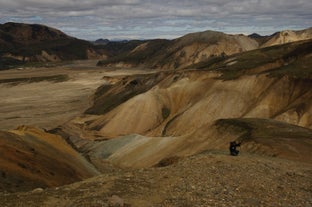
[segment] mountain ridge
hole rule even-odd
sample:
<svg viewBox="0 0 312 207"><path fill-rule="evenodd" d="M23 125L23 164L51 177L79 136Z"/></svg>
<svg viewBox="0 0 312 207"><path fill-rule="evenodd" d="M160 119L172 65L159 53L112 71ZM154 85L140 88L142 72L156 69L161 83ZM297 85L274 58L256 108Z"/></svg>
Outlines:
<svg viewBox="0 0 312 207"><path fill-rule="evenodd" d="M216 56L230 55L263 47L266 47L295 41L308 39L312 37L312 28L298 31L282 31L269 36L249 35L231 35L215 31L207 31L191 33L172 40L163 40L159 39L147 40L136 40L121 42L112 42L108 40L101 40L99 44L71 37L59 30L44 25L34 24L28 24L8 22L0 25L0 42L1 46L0 55L1 59L0 64L0 68L8 69L29 62L53 62L65 60L90 59L103 59L98 62L98 66L121 67L141 67L163 69L181 69Z"/></svg>

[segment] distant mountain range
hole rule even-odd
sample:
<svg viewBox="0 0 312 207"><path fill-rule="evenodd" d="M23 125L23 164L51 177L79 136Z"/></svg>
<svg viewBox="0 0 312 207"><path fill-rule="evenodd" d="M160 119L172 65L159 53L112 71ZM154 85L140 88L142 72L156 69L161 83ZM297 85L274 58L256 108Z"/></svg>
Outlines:
<svg viewBox="0 0 312 207"><path fill-rule="evenodd" d="M208 31L194 33L172 40L159 39L149 40L113 41L106 39L99 39L93 42L79 39L69 36L59 30L49 27L43 25L14 23L10 23L0 24L0 69L7 69L21 65L36 62L54 62L66 60L89 59L102 59L98 64L99 66L120 67L138 67L167 69L184 68L217 56L224 56L264 47L312 38L312 28L300 31L286 31L278 32L270 36L262 36L258 34L253 34L248 36L242 35L231 35L220 32Z"/></svg>
<svg viewBox="0 0 312 207"><path fill-rule="evenodd" d="M99 39L95 41L94 40L93 44L98 45L105 45L109 43L111 41L107 39Z"/></svg>

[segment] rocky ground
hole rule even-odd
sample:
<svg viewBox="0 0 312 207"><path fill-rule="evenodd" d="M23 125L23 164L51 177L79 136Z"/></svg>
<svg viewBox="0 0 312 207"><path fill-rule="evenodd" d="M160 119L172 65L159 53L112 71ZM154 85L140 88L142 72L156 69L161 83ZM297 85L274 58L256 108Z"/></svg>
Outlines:
<svg viewBox="0 0 312 207"><path fill-rule="evenodd" d="M84 181L61 187L45 189L36 189L30 192L26 192L10 194L3 191L0 195L0 206L65 206L87 206L91 207L108 206L178 206L229 206L233 207L252 206L281 206L286 207L299 206L308 207L312 206L312 166L308 164L244 153L236 157L228 156L227 152L217 151L211 151L185 158L174 158L162 161L159 166L147 169L133 170L108 167L107 172L99 176Z"/></svg>

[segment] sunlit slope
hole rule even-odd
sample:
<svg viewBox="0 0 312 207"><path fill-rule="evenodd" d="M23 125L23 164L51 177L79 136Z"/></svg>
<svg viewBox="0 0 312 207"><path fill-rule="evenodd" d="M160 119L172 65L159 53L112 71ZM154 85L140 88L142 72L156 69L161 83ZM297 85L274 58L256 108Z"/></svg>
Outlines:
<svg viewBox="0 0 312 207"><path fill-rule="evenodd" d="M23 126L17 129L6 132L4 131L0 131L0 153L1 151L0 164L1 173L0 180L0 186L1 190L10 191L14 191L29 190L38 187L47 187L63 185L84 179L98 174L98 171L82 156L78 153L61 137L51 134L45 132L36 128Z"/></svg>
<svg viewBox="0 0 312 207"><path fill-rule="evenodd" d="M312 28L308 28L308 29L296 31L287 30L279 32L276 33L271 36L265 43L261 45L261 47L265 47L282 44L298 41L303 40L311 39L312 37Z"/></svg>
<svg viewBox="0 0 312 207"><path fill-rule="evenodd" d="M276 119L305 127L311 127L311 88L312 84L311 77L311 61L312 41L262 49L245 53L225 59L220 59L213 63L203 63L193 67L200 67L200 70L186 70L148 75L143 77L135 76L122 77L117 83L100 87L95 95L95 104L86 112L99 116L88 122L88 128L97 130L105 137L136 133L158 135L180 135L198 128L219 118L251 117Z"/></svg>

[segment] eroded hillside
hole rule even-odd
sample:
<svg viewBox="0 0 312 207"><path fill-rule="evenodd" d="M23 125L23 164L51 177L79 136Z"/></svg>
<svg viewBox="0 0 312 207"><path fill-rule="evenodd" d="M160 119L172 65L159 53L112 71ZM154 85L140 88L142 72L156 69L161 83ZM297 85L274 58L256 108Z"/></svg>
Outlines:
<svg viewBox="0 0 312 207"><path fill-rule="evenodd" d="M77 118L57 130L60 134L69 138L79 151L86 153L94 164L101 168L101 160L106 160L120 166L127 167L142 167L153 166L162 160L172 156L185 156L209 149L227 149L229 141L239 139L241 135L230 130L219 130L218 119L252 118L262 123L261 130L275 126L282 129L289 128L294 129L295 133L291 137L267 135L275 145L260 136L251 134L246 144L246 151L304 161L309 162L311 145L310 130L312 126L312 94L311 67L311 41L307 41L263 49L232 56L227 58L217 58L210 62L204 62L199 65L193 65L201 69L195 69L159 72L138 76L129 76L113 77L110 84L100 87L95 94L93 106L87 110L85 115ZM292 146L295 150L283 149L282 145ZM301 133L301 127L306 128L307 132ZM299 155L295 151L302 151L303 155ZM293 124L300 127L294 128ZM273 120L278 122L269 122Z"/></svg>

